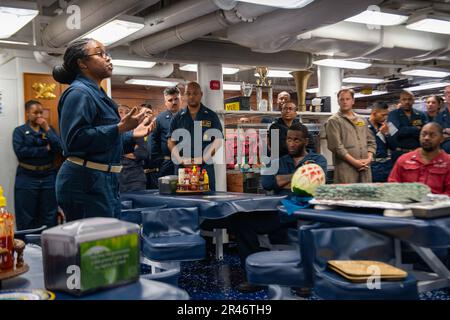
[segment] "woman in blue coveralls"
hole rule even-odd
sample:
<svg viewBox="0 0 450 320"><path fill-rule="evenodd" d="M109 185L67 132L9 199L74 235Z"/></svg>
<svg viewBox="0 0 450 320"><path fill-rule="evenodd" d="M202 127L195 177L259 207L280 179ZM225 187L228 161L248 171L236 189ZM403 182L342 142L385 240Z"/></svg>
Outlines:
<svg viewBox="0 0 450 320"><path fill-rule="evenodd" d="M56 81L70 85L60 98L58 107L63 153L66 158L57 176L56 185L56 193L58 204L63 210L68 221L91 217L117 217L120 213L120 206L118 174L121 170L120 159L122 154L133 152L135 144L134 139L147 136L154 126L151 117L145 115L145 110L139 111L135 107L121 120L116 103L108 97L100 85L102 80L111 77L113 68L110 55L105 51L104 45L93 39L81 39L71 43L65 51L63 65L54 67L53 76Z"/></svg>
<svg viewBox="0 0 450 320"><path fill-rule="evenodd" d="M56 225L57 206L55 192L56 167L54 165L54 160L56 155L61 152L60 140L56 132L52 129L44 118L42 105L37 101L31 100L26 102L25 107L25 111L28 119L27 123L16 128L13 133L13 147L19 162L16 175L15 186L15 205L16 225L18 230L36 228L45 225L49 227Z"/></svg>

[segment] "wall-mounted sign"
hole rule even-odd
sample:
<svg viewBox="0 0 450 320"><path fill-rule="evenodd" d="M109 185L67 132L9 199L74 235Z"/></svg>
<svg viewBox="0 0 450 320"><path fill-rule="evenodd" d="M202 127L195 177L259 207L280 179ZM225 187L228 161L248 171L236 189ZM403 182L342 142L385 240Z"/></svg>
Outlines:
<svg viewBox="0 0 450 320"><path fill-rule="evenodd" d="M35 98L37 99L41 99L52 100L56 98L56 96L54 92L56 88L56 84L52 83L52 84L37 82L38 83L33 83L32 87L36 95Z"/></svg>
<svg viewBox="0 0 450 320"><path fill-rule="evenodd" d="M211 80L210 83L210 89L213 90L220 90L220 81L218 80Z"/></svg>

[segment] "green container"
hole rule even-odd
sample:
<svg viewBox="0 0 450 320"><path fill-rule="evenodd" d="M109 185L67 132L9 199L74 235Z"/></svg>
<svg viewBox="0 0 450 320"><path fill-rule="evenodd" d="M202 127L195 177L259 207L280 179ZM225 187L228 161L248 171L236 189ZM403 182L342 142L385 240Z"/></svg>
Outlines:
<svg viewBox="0 0 450 320"><path fill-rule="evenodd" d="M45 285L48 290L57 290L79 295L138 281L140 273L140 252L139 229L138 225L111 218L90 218L75 221L49 229L43 232L42 239L44 274Z"/></svg>

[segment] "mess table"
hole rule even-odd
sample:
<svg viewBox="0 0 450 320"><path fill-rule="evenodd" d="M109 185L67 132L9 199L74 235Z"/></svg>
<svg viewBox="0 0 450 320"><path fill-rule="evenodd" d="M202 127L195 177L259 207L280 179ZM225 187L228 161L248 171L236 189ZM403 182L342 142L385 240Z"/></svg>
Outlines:
<svg viewBox="0 0 450 320"><path fill-rule="evenodd" d="M61 292L54 292L56 300L189 300L189 296L187 292L171 285L156 281L140 278L137 282L81 296L76 296ZM45 289L44 279L44 275L42 257L42 250L39 246L33 245L27 245L24 252L24 260L29 266L29 271L17 277L2 281L2 290L41 289Z"/></svg>
<svg viewBox="0 0 450 320"><path fill-rule="evenodd" d="M375 232L386 235L394 239L395 247L395 263L397 267L408 268L408 266L402 265L401 242L407 243L424 261L434 273L412 271L418 281L418 288L419 292L428 291L441 288L450 287L450 271L446 265L437 257L433 249L446 249L450 248L450 217L445 217L429 219L420 219L412 217L405 218L393 217L388 217L375 213L354 213L342 210L331 210L299 209L292 213L299 219L304 220L342 226L355 226ZM281 205L280 211L287 214L286 209Z"/></svg>
<svg viewBox="0 0 450 320"><path fill-rule="evenodd" d="M133 208L165 205L169 208L184 207L197 207L199 212L199 216L202 220L207 219L216 220L225 218L237 213L244 213L276 211L281 201L287 196L279 195L274 195L270 196L262 194L241 193L231 192L213 192L206 194L196 194L192 195L178 194L160 194L158 190L147 190L143 191L132 192L121 194L121 201L131 201ZM216 242L216 259L223 259L223 245L226 234L224 228L214 228L212 234L205 232L201 233L205 235L213 236Z"/></svg>

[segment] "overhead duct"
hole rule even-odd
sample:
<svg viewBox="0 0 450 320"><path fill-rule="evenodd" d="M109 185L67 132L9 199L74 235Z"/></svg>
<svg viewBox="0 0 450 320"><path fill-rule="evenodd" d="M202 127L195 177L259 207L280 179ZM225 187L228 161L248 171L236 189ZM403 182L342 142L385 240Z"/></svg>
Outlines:
<svg viewBox="0 0 450 320"><path fill-rule="evenodd" d="M80 10L79 29L74 24L73 28L70 28L66 25L72 21L74 12L66 13L66 12L52 19L49 25L43 30L42 39L44 44L50 47L60 47L82 36L90 31L99 27L130 10L135 6L140 4L141 1L137 0L122 0L118 1L112 0L98 0L94 1L88 0L79 0L76 5ZM160 1L158 0L148 0L148 7Z"/></svg>
<svg viewBox="0 0 450 320"><path fill-rule="evenodd" d="M312 53L292 51L284 51L276 54L258 53L252 52L251 50L232 43L195 40L193 41L161 53L154 56L154 58L181 63L195 63L200 62L211 63L245 65L254 66L259 65L276 68L283 68L295 70L309 69L312 65L313 58Z"/></svg>
<svg viewBox="0 0 450 320"><path fill-rule="evenodd" d="M48 65L52 70L55 66L60 65L63 63L63 60L64 59L53 56L52 56L45 52L35 51L34 50L33 55L38 63L43 63L47 65Z"/></svg>
<svg viewBox="0 0 450 320"><path fill-rule="evenodd" d="M389 60L402 59L429 59L433 55L437 56L449 50L450 42L447 35L433 34L408 29L403 26L385 26L381 29L369 29L366 25L355 23L342 21L333 25L321 28L302 34L298 37L299 41L291 49L303 51L307 49L315 51L319 50L332 53L334 50L339 53L339 48L343 43L348 47L359 47L360 49L352 53L352 56L344 56L345 58L360 57L365 57L375 59L385 59Z"/></svg>
<svg viewBox="0 0 450 320"><path fill-rule="evenodd" d="M151 56L153 55L196 39L209 33L217 31L228 27L228 26L242 22L252 22L259 16L274 10L273 7L255 5L239 4L232 10L225 11L221 10L198 18L177 26L133 42L131 45L131 50L141 56Z"/></svg>
<svg viewBox="0 0 450 320"><path fill-rule="evenodd" d="M230 9L234 7L236 1L230 0L220 0L222 2L210 0L189 0L185 1L182 1L168 7L162 9L145 17L144 20L145 27L131 35L115 43L110 47L115 47L156 33L184 23L197 18L211 13L220 9L226 8ZM228 7L226 5L228 1Z"/></svg>
<svg viewBox="0 0 450 320"><path fill-rule="evenodd" d="M297 41L297 35L317 28L336 23L366 10L369 5L375 5L381 2L381 0L362 0L358 1L348 0L334 1L336 0L316 0L303 8L297 9L285 10L281 9L277 10L271 14L267 14L250 24L242 25L241 24L230 27L227 34L229 40L242 46L248 47L255 51L264 52L277 52L290 49ZM326 15L322 14L326 11Z"/></svg>

